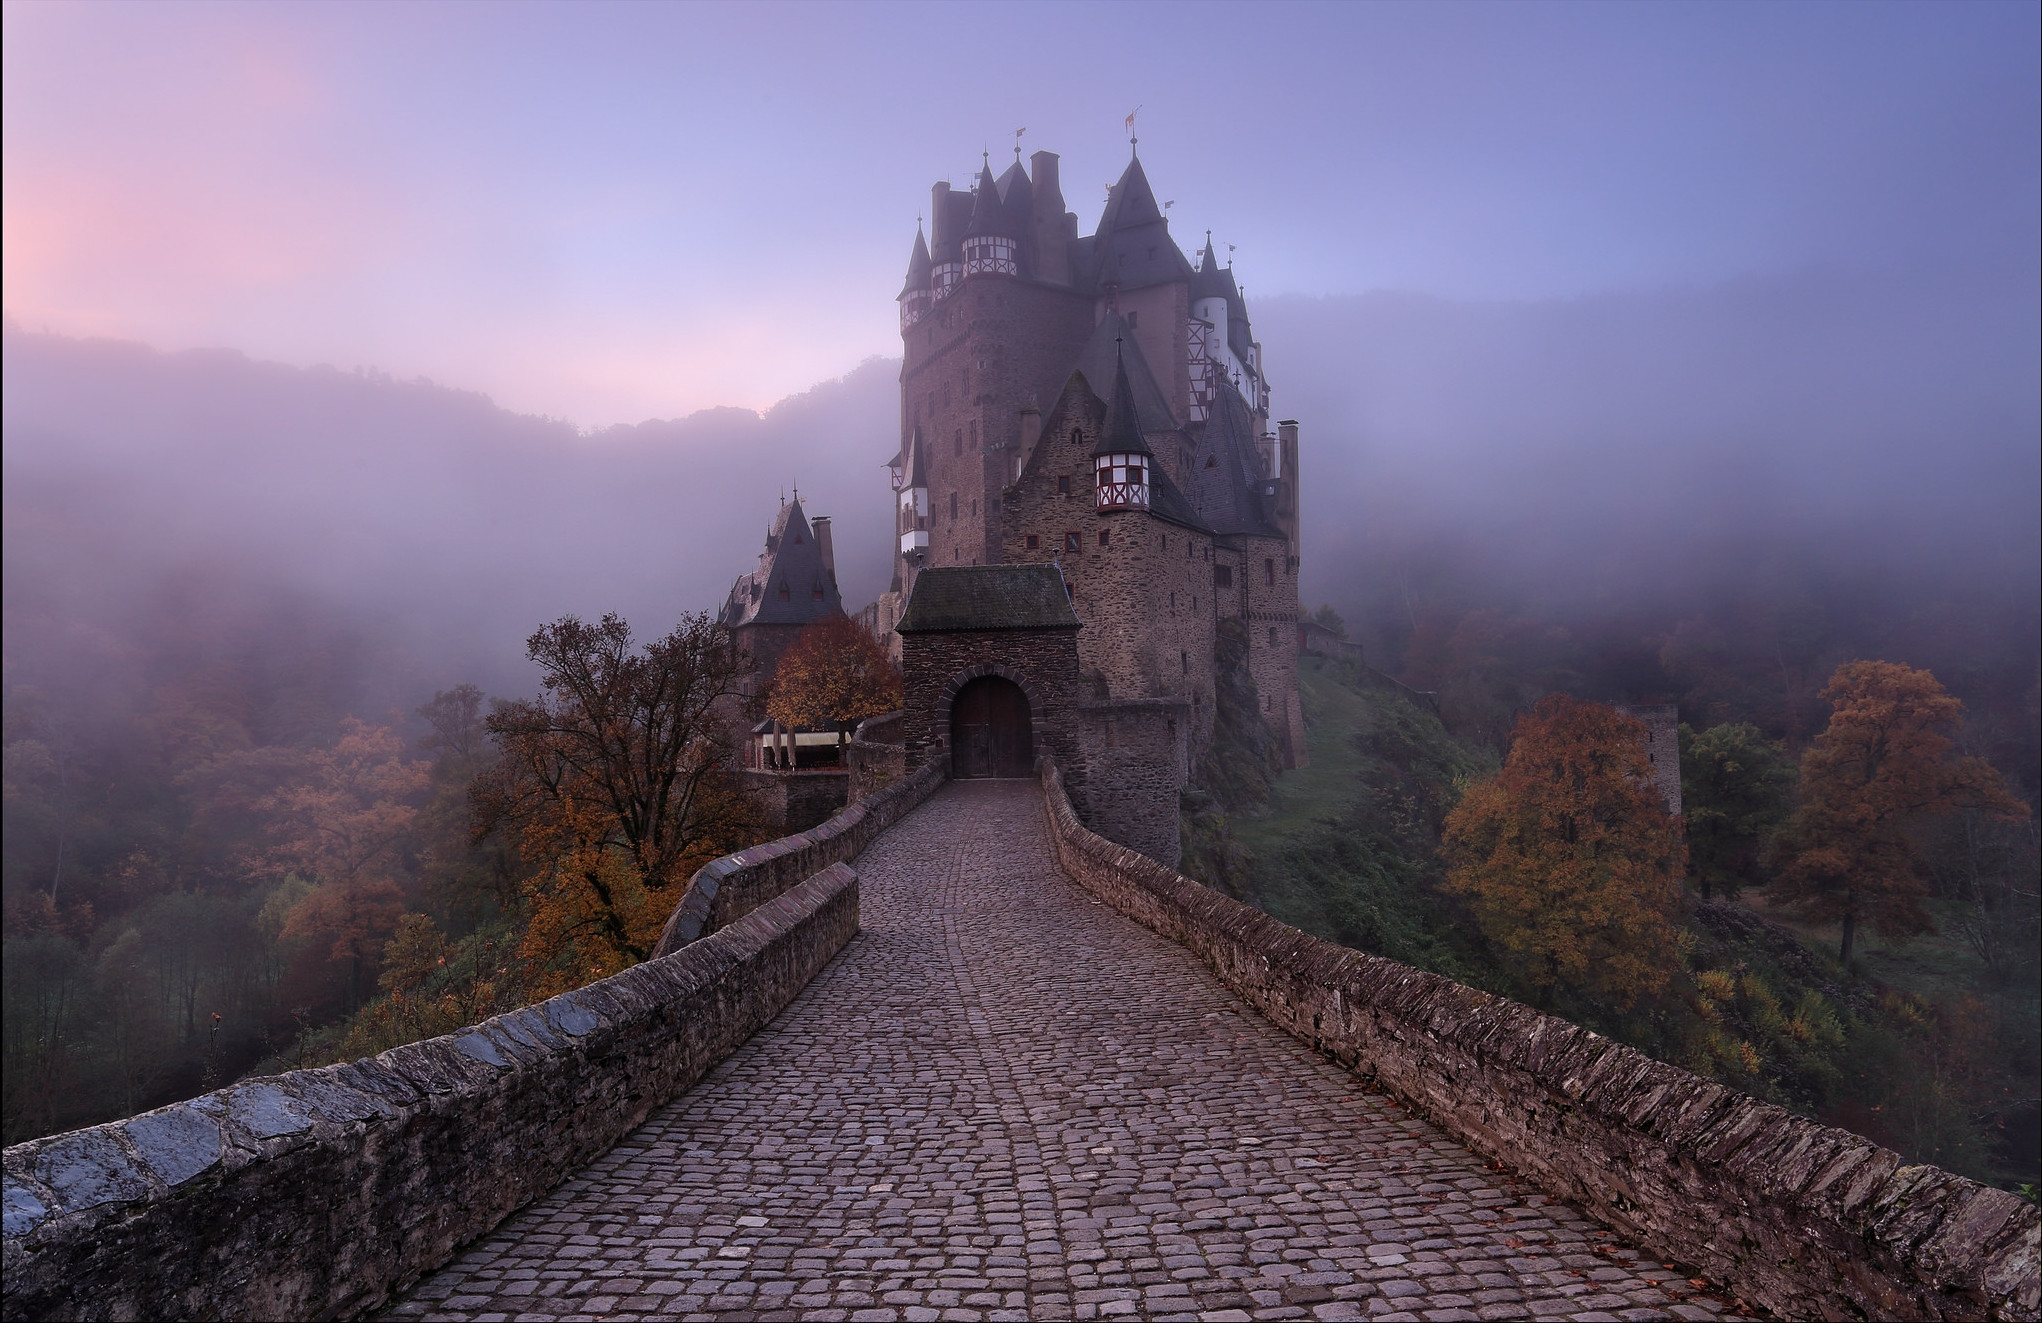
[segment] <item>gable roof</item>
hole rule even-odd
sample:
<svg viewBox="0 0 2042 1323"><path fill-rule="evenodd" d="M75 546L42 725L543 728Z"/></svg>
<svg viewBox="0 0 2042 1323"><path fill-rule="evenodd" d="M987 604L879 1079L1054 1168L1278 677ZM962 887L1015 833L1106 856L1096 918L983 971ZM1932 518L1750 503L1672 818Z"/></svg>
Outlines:
<svg viewBox="0 0 2042 1323"><path fill-rule="evenodd" d="M1080 629L1060 568L1054 565L998 565L980 566L928 567L918 574L905 612L894 628L900 634L1029 629Z"/></svg>
<svg viewBox="0 0 2042 1323"><path fill-rule="evenodd" d="M1214 533L1161 464L1153 464L1149 471L1150 500L1148 514L1199 533ZM1085 413L1092 430L1102 432L1112 409L1093 389L1084 370L1072 371L1046 418L1068 417L1073 409ZM1039 473L1051 452L1067 444L1059 427L1030 453L1023 473ZM1130 340L1128 362L1131 367L1139 363ZM1072 457L1082 464L1089 460L1089 452ZM1154 453L1145 443L1143 451ZM1161 430L1177 430L1173 426Z"/></svg>
<svg viewBox="0 0 2042 1323"><path fill-rule="evenodd" d="M724 607L723 620L728 627L768 624L805 625L842 611L841 597L833 575L824 568L821 552L799 500L783 503L769 532L756 569L736 580Z"/></svg>
<svg viewBox="0 0 2042 1323"><path fill-rule="evenodd" d="M1112 383L1124 363L1142 431L1152 433L1176 429L1180 425L1130 329L1119 313L1109 313L1095 327L1079 357L1075 370L1083 373L1088 382Z"/></svg>

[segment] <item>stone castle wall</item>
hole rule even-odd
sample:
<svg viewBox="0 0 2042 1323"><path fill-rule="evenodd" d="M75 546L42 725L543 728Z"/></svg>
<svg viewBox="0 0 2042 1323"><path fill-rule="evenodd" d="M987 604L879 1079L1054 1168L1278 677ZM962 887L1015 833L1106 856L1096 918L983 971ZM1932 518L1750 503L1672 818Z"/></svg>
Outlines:
<svg viewBox="0 0 2042 1323"><path fill-rule="evenodd" d="M1105 681L1106 694L1087 693L1089 699L1178 698L1190 706L1194 746L1210 743L1216 608L1212 582L1213 538L1140 514L1096 510L1091 453L1103 418L1069 409L1053 414L1026 474L1003 495L1007 525L1000 558L1009 564L1061 564L1079 619L1087 624L1078 641L1080 671ZM1078 550L1066 551L1066 534L1077 534ZM1068 495L1059 489L1058 479L1068 477Z"/></svg>
<svg viewBox="0 0 2042 1323"><path fill-rule="evenodd" d="M913 633L903 636L905 714L901 727L907 767L917 770L932 759L948 757L950 696L964 680L980 674L998 674L1017 681L1030 696L1032 739L1037 752L1048 749L1064 762L1083 768L1077 707L1079 692L1077 630L1067 628L946 633ZM1072 781L1082 783L1082 771Z"/></svg>
<svg viewBox="0 0 2042 1323"><path fill-rule="evenodd" d="M1379 958L1321 942L1083 828L1053 760L1040 763L1053 842L1065 870L1102 901L1196 954L1226 985L1276 1025L1410 1104L1449 1132L1657 1253L1695 1266L1756 1304L1787 1318L2033 1319L2042 1296L2037 1256L2042 1220L2031 1203L1932 1167L1913 1166L1858 1135L1812 1123L1524 1006Z"/></svg>
<svg viewBox="0 0 2042 1323"><path fill-rule="evenodd" d="M9 1319L327 1318L369 1313L510 1214L604 1152L780 1012L858 929L857 875L838 864L686 950L476 1026L349 1064L258 1079L125 1120L18 1145L5 1150L4 1316Z"/></svg>
<svg viewBox="0 0 2042 1323"><path fill-rule="evenodd" d="M781 832L802 832L819 826L847 805L852 774L849 768L820 768L779 770L740 768L740 783L767 823Z"/></svg>
<svg viewBox="0 0 2042 1323"><path fill-rule="evenodd" d="M1304 766L1302 715L1297 703L1298 616L1297 572L1283 538L1244 536L1229 537L1227 555L1234 566L1235 592L1222 595L1223 613L1236 616L1247 626L1250 647L1249 666L1257 690L1262 716L1283 742L1286 767Z"/></svg>
<svg viewBox="0 0 2042 1323"><path fill-rule="evenodd" d="M1180 790L1190 771L1190 705L1177 699L1141 699L1086 703L1080 709L1087 766L1087 791L1079 815L1101 835L1173 867L1181 857Z"/></svg>
<svg viewBox="0 0 2042 1323"><path fill-rule="evenodd" d="M1011 477L1021 441L1021 410L1026 406L1048 407L1062 383L1056 378L1080 352L1093 326L1091 299L1071 291L997 276L976 276L903 335L903 445L918 425L926 446L931 509L929 565L991 564L998 560L999 528L998 495Z"/></svg>

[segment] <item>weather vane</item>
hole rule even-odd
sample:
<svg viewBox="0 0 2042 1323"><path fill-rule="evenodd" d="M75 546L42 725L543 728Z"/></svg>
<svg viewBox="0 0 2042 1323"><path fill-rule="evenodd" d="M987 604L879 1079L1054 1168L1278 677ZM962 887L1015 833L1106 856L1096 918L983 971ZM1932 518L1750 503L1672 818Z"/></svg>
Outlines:
<svg viewBox="0 0 2042 1323"><path fill-rule="evenodd" d="M1143 107L1139 105L1125 117L1124 126L1129 138L1131 148L1135 147L1138 141L1134 132L1136 120L1139 110Z"/></svg>
<svg viewBox="0 0 2042 1323"><path fill-rule="evenodd" d="M1027 131L1025 126L1014 131L1015 142L1014 149L1017 165L1021 160L1021 138Z"/></svg>

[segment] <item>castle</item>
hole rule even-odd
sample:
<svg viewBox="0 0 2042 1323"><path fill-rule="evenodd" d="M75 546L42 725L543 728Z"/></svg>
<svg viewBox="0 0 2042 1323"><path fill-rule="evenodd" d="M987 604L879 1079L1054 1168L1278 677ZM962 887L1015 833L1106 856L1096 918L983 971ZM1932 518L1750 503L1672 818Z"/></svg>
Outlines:
<svg viewBox="0 0 2042 1323"><path fill-rule="evenodd" d="M891 462L897 514L894 582L867 619L898 650L913 632L917 581L933 568L1038 566L1059 571L1076 626L1077 701L1089 704L1161 704L1184 711L1186 750L1178 757L1180 779L1213 737L1216 642L1226 622L1238 622L1258 702L1289 767L1306 757L1297 684L1299 536L1297 423L1272 422L1263 355L1230 267L1218 264L1209 235L1196 266L1177 247L1138 157L1132 155L1092 235L1081 236L1061 193L1056 154L1035 152L1026 167L1017 160L996 178L987 164L970 192L934 185L929 233L917 231L899 304L903 348L901 446ZM978 594L987 601L1033 593L1023 577Z"/></svg>

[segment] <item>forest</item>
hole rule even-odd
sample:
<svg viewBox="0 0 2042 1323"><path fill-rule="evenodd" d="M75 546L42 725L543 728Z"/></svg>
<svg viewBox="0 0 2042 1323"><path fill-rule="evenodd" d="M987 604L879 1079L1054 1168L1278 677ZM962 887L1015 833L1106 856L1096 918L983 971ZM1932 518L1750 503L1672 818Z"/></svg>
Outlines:
<svg viewBox="0 0 2042 1323"><path fill-rule="evenodd" d="M2032 391L1970 399L1963 370L1867 360L1867 377L1932 376L1966 438L1941 459L1892 459L1905 427L1859 453L1817 429L1794 463L1757 472L1738 456L1790 447L1726 404L1727 360L1701 355L1716 440L1637 444L1652 418L1605 419L1562 449L1508 429L1499 393L1397 390L1466 359L1475 377L1550 376L1568 334L1595 323L1596 309L1512 310L1525 342L1548 347L1534 369L1486 361L1440 328L1475 312L1381 301L1271 308L1269 337L1292 357L1308 431L1307 588L1362 648L1365 666L1306 666L1312 768L1273 776L1247 693L1219 694L1234 715L1187 803L1187 868L1310 931L1547 1006L1671 1060L1955 1169L2013 1186L2033 1184L2036 1085L2036 806L2042 783ZM138 1111L252 1073L341 1058L446 1029L640 958L677 877L760 830L706 773L674 831L649 822L622 870L573 866L590 839L585 807L515 720L559 699L541 643L570 614L599 634L610 611L639 627L617 661L687 644L688 621L751 561L781 472L830 491L848 602L884 583L885 477L897 399L890 365L876 363L761 415L729 410L591 436L426 383L7 333L3 901L4 1125L7 1142ZM1638 929L1652 958L1629 989L1534 975L1526 950L1454 876L1451 816L1510 762L1525 716L1554 693L1589 702L1675 702L1686 725L1689 822L1676 879ZM1880 836L1900 903L1863 911L1846 964L1839 916L1795 898L1793 878L1822 893L1821 804L1808 791L1837 712L1833 679L1856 661L1924 672L1925 765L1987 767L2022 812L1961 786ZM1403 375L1372 378L1364 410L1312 347L1344 342L1377 346ZM1459 429L1453 451L1379 453L1387 414ZM1542 396L1554 418L1589 419L1586 369L1573 389ZM1749 324L1693 298L1730 345ZM730 494L680 518L674 492ZM1799 324L1833 336L1818 299Z"/></svg>
<svg viewBox="0 0 2042 1323"><path fill-rule="evenodd" d="M1199 795L1187 796L1185 871L1326 939L1416 965L1550 1011L1763 1099L1870 1136L1908 1156L2034 1197L2041 1166L2035 1081L2042 1070L2042 920L2035 813L2035 675L2029 641L2009 630L1996 666L1982 653L1954 669L1962 701L1925 667L1863 657L1937 655L1943 631L1962 617L1946 608L1923 636L1850 634L1884 618L1835 610L1787 638L1754 627L1791 604L1746 600L1730 606L1753 632L1739 637L1702 613L1626 638L1592 616L1558 624L1486 606L1451 618L1365 619L1409 651L1395 674L1356 659L1307 656L1301 665L1312 767L1275 774L1252 708L1233 695ZM1641 727L1608 703L1678 702L1684 821L1671 821L1652 787ZM1326 606L1320 621L1345 632L1341 613Z"/></svg>

